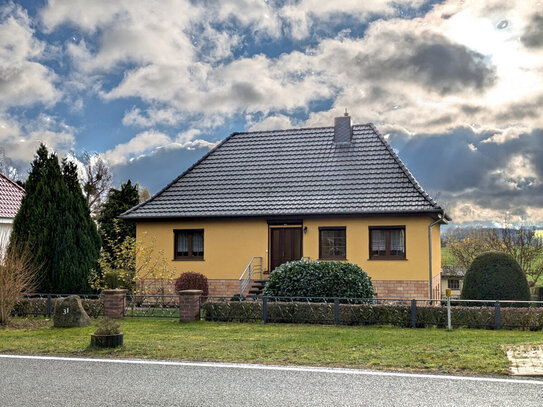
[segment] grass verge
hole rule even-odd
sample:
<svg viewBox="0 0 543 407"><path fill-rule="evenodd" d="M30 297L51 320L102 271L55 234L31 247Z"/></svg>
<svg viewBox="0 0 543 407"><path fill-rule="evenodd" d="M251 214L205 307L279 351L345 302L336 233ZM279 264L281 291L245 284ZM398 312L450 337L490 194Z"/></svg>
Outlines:
<svg viewBox="0 0 543 407"><path fill-rule="evenodd" d="M96 330L94 326L79 328L53 328L51 321L36 323L15 319L15 327L0 329L0 353L107 357L197 361L211 361L293 365L305 365L339 367L407 370L470 374L507 374L509 363L504 351L506 345L541 344L541 333L525 331L459 329L449 332L445 330L428 328L415 330L384 326L340 327L328 326L276 324L252 324L200 322L179 324L176 320L151 318L128 318L121 321L125 346L115 349L99 349L90 347L90 334Z"/></svg>

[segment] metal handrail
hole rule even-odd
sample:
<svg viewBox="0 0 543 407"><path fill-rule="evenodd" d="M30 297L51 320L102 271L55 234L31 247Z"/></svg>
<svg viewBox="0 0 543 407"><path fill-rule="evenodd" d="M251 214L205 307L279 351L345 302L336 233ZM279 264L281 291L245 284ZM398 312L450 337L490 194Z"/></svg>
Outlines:
<svg viewBox="0 0 543 407"><path fill-rule="evenodd" d="M240 283L240 297L242 297L245 289L249 286L253 276L255 272L260 272L260 279L262 279L262 257L254 256L251 260L240 277L239 279ZM256 259L259 262L255 262Z"/></svg>

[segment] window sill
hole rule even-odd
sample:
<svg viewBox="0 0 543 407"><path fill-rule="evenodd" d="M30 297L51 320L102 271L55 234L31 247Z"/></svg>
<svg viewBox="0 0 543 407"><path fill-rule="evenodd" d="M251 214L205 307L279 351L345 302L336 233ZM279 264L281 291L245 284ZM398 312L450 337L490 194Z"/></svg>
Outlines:
<svg viewBox="0 0 543 407"><path fill-rule="evenodd" d="M317 261L347 261L347 259L345 258L321 258L317 259Z"/></svg>
<svg viewBox="0 0 543 407"><path fill-rule="evenodd" d="M202 258L175 258L171 260L174 261L206 261Z"/></svg>
<svg viewBox="0 0 543 407"><path fill-rule="evenodd" d="M369 258L368 261L406 261L409 259L405 258Z"/></svg>

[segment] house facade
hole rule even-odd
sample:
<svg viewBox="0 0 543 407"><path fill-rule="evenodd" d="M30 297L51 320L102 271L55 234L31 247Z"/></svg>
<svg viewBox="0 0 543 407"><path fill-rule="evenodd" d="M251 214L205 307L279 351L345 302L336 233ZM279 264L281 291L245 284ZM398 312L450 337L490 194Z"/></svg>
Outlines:
<svg viewBox="0 0 543 407"><path fill-rule="evenodd" d="M122 218L136 221L138 241L154 241L156 249L162 250L178 274L188 271L200 272L209 278L210 294L229 296L240 292L240 277L248 268L255 271L253 279L266 279L270 272L284 262L301 259L346 261L358 264L372 279L378 298L429 298L440 271L440 225L449 220L441 207L425 192L373 124L353 125L349 116L337 117L333 127L238 133L234 133L152 198L124 213Z"/></svg>
<svg viewBox="0 0 543 407"><path fill-rule="evenodd" d="M463 283L466 271L466 268L462 266L443 266L441 273L441 281L442 293L441 291L442 298L446 298L446 290L449 289L451 290L451 299L460 299L461 293L463 287Z"/></svg>
<svg viewBox="0 0 543 407"><path fill-rule="evenodd" d="M24 189L4 175L0 172L0 250L8 245L14 219L20 207L22 199L24 195Z"/></svg>

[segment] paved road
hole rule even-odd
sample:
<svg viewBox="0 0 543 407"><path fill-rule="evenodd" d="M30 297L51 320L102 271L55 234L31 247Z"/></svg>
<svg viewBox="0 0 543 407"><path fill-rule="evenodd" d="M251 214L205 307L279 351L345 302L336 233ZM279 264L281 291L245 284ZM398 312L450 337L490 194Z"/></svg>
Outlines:
<svg viewBox="0 0 543 407"><path fill-rule="evenodd" d="M0 354L0 406L214 406L431 406L543 406L543 381L439 376L340 369L275 367L252 365L160 362L123 360L60 358L24 358Z"/></svg>

